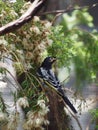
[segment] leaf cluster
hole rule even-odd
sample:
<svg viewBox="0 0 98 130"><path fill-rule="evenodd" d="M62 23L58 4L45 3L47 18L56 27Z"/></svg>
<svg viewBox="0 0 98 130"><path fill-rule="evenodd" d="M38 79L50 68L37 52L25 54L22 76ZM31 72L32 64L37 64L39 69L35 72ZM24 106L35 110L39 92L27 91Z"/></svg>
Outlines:
<svg viewBox="0 0 98 130"><path fill-rule="evenodd" d="M96 78L98 70L98 62L97 58L98 54L98 35L97 30L95 30L93 23L93 19L89 13L88 14L87 9L83 10L76 10L71 13L63 15L63 18L60 25L53 27L52 31L52 35L50 37L52 38L53 42L52 46L48 48L48 51L50 55L54 55L59 58L59 65L60 67L64 66L68 68L70 71L70 66L73 65L77 78L77 83L82 84L82 82L86 81L87 82L96 80Z"/></svg>
<svg viewBox="0 0 98 130"><path fill-rule="evenodd" d="M0 59L3 61L7 56L11 55L12 57L13 66L15 67L17 75L18 82L20 83L22 88L21 91L18 92L18 98L20 97L24 97L26 96L29 100L29 107L24 110L27 112L33 109L33 110L37 110L39 108L37 104L36 106L38 100L45 99L43 100L47 101L46 97L43 93L41 89L41 85L39 80L37 79L36 74L36 70L41 62L45 54L46 55L47 54L47 50L46 49L52 42L53 41L49 38L49 34L51 33L50 29L51 27L51 23L46 20L45 21L41 21L39 17L35 16L33 20L28 23L21 28L16 31L5 35L0 37ZM29 2L27 3L23 1L18 1L15 3L14 4L1 2L2 8L0 11L1 16L1 21L0 21L2 26L7 23L19 17L21 13L22 15L28 7L29 9L29 7L31 3ZM4 68L3 71L1 69L1 73L5 73ZM10 12L12 11L13 13ZM7 14L7 18L6 16Z"/></svg>

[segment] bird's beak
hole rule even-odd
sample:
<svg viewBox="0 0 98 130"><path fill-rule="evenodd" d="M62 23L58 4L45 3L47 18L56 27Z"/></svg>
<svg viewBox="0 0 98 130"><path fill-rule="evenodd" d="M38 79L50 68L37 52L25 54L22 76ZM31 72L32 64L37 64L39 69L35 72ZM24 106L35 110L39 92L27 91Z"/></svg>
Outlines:
<svg viewBox="0 0 98 130"><path fill-rule="evenodd" d="M55 62L57 59L58 58L55 57L51 58L51 62Z"/></svg>

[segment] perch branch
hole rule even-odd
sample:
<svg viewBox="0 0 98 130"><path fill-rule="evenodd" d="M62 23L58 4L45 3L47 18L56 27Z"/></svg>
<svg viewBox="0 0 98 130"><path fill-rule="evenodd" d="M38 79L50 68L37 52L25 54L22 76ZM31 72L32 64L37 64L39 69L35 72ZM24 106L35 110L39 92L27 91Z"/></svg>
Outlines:
<svg viewBox="0 0 98 130"><path fill-rule="evenodd" d="M3 35L10 32L14 31L14 30L19 28L27 22L31 20L34 16L36 13L37 15L37 13L41 8L43 5L45 0L35 0L31 5L27 11L18 19L5 25L1 27L0 28L0 35Z"/></svg>

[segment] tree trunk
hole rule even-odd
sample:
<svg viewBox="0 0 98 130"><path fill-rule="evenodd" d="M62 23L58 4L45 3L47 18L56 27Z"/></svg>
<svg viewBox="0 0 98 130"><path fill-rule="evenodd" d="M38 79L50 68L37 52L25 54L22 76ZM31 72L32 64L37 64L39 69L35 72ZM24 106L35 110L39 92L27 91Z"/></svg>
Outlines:
<svg viewBox="0 0 98 130"><path fill-rule="evenodd" d="M68 130L69 128L69 121L68 117L64 111L64 104L62 100L61 100L59 96L58 98L58 95L54 92L50 90L51 91L48 90L47 94L49 99L49 103L50 111L48 115L48 118L50 122L50 125L48 126L48 130Z"/></svg>

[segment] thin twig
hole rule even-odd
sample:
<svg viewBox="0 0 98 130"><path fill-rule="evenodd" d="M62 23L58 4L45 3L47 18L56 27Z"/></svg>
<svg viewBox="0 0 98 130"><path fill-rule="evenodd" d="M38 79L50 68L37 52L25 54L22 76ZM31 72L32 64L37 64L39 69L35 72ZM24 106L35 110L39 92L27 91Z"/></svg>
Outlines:
<svg viewBox="0 0 98 130"><path fill-rule="evenodd" d="M39 14L39 16L47 15L50 14L54 14L55 16L53 20L52 21L52 25L53 25L56 19L64 13L73 12L71 11L77 10L81 10L85 8L86 8L90 9L95 7L98 6L98 3L96 3L90 6L86 6L76 7L69 6L67 9L63 10L60 10L50 11L42 13Z"/></svg>
<svg viewBox="0 0 98 130"><path fill-rule="evenodd" d="M39 15L39 16L51 14L57 14L62 13L60 14L70 12L74 10L81 10L85 8L86 8L90 9L95 7L98 6L98 3L97 3L95 4L94 4L90 6L85 6L77 7L73 7L69 6L67 9L63 10L58 10L50 11L42 13L37 14Z"/></svg>
<svg viewBox="0 0 98 130"><path fill-rule="evenodd" d="M10 75L14 80L15 82L18 86L20 90L23 90L19 83L18 82L15 78L11 73L10 71L5 68L5 69ZM12 82L12 86L13 84L16 89L18 89L16 87Z"/></svg>
<svg viewBox="0 0 98 130"><path fill-rule="evenodd" d="M66 80L70 78L70 76L67 76L61 83L61 84L65 82Z"/></svg>

